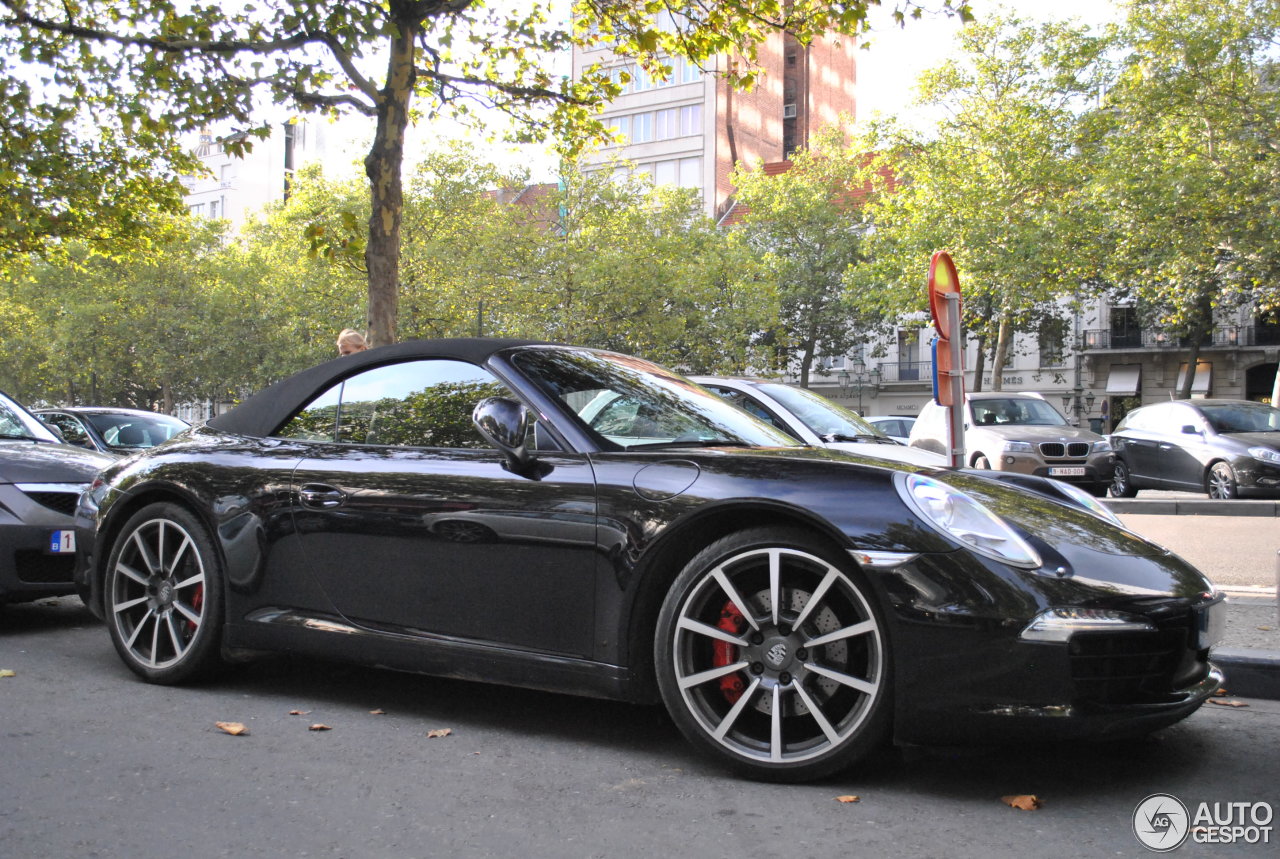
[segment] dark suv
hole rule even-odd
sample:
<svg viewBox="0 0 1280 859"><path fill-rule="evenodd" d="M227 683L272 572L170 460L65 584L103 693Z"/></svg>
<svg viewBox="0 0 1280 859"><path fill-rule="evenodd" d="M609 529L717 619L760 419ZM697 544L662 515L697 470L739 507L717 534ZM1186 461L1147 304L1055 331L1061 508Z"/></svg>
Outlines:
<svg viewBox="0 0 1280 859"><path fill-rule="evenodd" d="M1162 402L1128 412L1110 437L1116 456L1111 491L1117 497L1134 497L1140 488L1204 491L1212 498L1227 499L1243 495L1280 495L1280 410L1249 400L1203 400Z"/></svg>

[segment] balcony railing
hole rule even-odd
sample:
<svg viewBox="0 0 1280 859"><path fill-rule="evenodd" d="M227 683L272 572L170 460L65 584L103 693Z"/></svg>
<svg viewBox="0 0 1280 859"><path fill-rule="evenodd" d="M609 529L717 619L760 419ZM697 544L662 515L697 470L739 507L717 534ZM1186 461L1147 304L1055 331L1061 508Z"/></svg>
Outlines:
<svg viewBox="0 0 1280 859"><path fill-rule="evenodd" d="M1117 333L1104 329L1091 329L1084 332L1084 348L1110 350L1186 348L1192 345L1191 338L1175 336L1163 331L1149 329L1136 332ZM1243 325L1217 327L1203 337L1199 345L1204 347L1267 346L1280 344L1280 326Z"/></svg>
<svg viewBox="0 0 1280 859"><path fill-rule="evenodd" d="M931 361L899 362L887 362L878 365L882 373L881 380L886 383L897 382L926 382L931 380L932 366Z"/></svg>

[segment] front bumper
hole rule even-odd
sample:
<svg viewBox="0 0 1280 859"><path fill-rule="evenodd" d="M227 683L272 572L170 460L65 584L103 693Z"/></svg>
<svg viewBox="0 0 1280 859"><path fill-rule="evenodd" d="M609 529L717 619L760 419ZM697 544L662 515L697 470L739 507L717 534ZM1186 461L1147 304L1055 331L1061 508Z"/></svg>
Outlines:
<svg viewBox="0 0 1280 859"><path fill-rule="evenodd" d="M74 552L52 552L51 540L56 533L72 530L72 518L65 512L66 500L60 496L74 496L71 492L53 491L45 492L35 491L25 492L12 484L0 484L0 602L22 602L49 596L59 596L73 593Z"/></svg>

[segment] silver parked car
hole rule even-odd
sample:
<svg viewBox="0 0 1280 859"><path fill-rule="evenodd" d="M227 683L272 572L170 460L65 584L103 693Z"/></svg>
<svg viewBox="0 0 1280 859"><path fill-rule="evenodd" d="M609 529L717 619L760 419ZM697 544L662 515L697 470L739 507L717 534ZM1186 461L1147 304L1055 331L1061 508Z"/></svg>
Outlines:
<svg viewBox="0 0 1280 859"><path fill-rule="evenodd" d="M889 437L853 412L810 390L774 381L738 377L694 376L690 379L807 445L832 448L915 465L940 467L948 465L946 457L909 447Z"/></svg>
<svg viewBox="0 0 1280 859"><path fill-rule="evenodd" d="M967 395L964 416L966 464L975 468L1008 471L1053 478L1080 486L1098 497L1105 496L1112 478L1114 455L1108 440L1090 430L1074 427L1040 394L1032 392L1000 392L977 392ZM946 410L931 400L926 404L911 431L910 445L945 455L947 434Z"/></svg>

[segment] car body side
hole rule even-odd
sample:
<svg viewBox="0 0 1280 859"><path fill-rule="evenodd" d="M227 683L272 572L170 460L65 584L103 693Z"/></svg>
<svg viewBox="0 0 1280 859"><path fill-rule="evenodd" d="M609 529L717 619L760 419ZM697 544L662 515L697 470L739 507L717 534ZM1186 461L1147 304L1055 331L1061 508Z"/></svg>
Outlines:
<svg viewBox="0 0 1280 859"><path fill-rule="evenodd" d="M1183 647L1167 673L1179 688L1155 695L1082 692L1073 682L1072 656L1065 646L1020 640L1019 633L1038 614L1060 604L1134 610L1135 595L1143 596L1152 622L1182 629L1191 613L1214 598L1201 574L1169 553L1045 493L1010 493L988 476L958 473L948 477L1007 517L1044 557L1043 570L1022 570L974 555L918 520L895 486L896 475L917 468L810 447L612 451L593 450L574 422L538 389L526 386L498 354L487 364L555 435L560 449L537 454L546 474L537 480L515 476L499 451L370 450L200 428L139 459L108 468L96 511L78 510L82 550L77 582L88 605L103 613L104 551L133 513L160 499L183 505L204 520L227 572L224 649L229 657L258 650L293 651L427 673L636 701L656 701L652 645L659 608L676 573L709 541L753 525L789 523L862 570L885 617L894 665L895 732L900 742L937 742L974 736L1068 735L1167 724L1199 706L1217 681L1204 653ZM522 510L547 513L588 499L598 515L595 540L584 540L579 521L549 542L544 535L555 525L544 516L538 541L509 535L487 544L452 544L437 537L423 520L446 504L492 511L513 484L522 488ZM388 479L338 515L320 515L300 505L306 459L327 446L352 473L381 469ZM346 529L369 533L370 554L358 569L325 572L323 546ZM360 614L380 587L441 621L426 629L408 621ZM421 466L449 473L449 498L423 498L403 477ZM437 589L403 576L435 557ZM910 559L886 568L856 559L894 551ZM1093 579L1100 566L1114 572L1113 580ZM1094 536L1090 548L1074 543L1082 533Z"/></svg>

